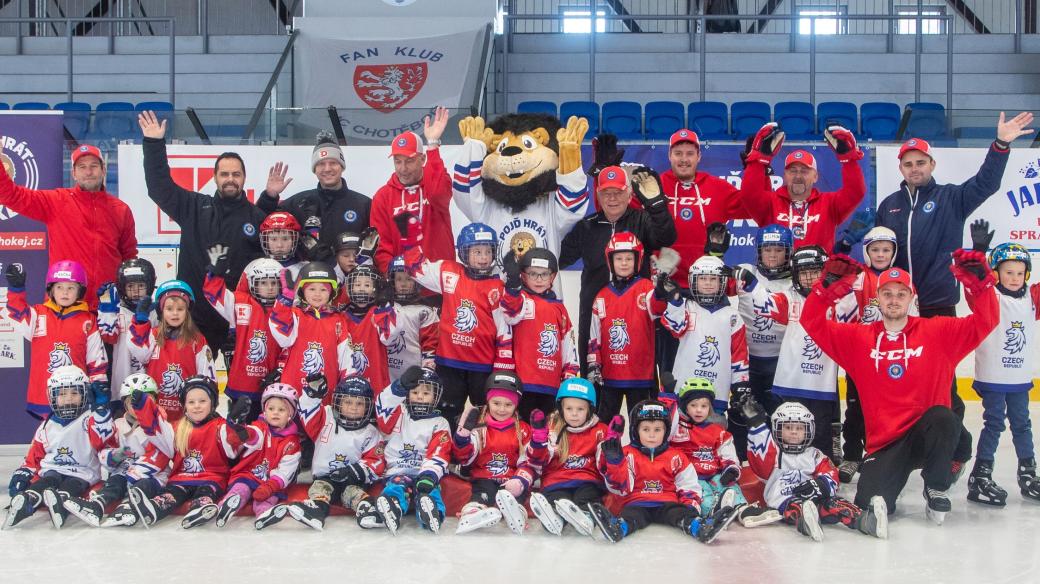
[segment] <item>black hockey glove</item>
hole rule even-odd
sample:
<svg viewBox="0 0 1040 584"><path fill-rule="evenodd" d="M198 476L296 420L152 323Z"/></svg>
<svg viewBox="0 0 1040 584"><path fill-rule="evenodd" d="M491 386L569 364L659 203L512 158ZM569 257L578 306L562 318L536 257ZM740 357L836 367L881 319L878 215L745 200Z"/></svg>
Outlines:
<svg viewBox="0 0 1040 584"><path fill-rule="evenodd" d="M796 497L803 500L822 500L830 497L833 493L830 484L822 478L814 478L803 481L792 490L792 494Z"/></svg>
<svg viewBox="0 0 1040 584"><path fill-rule="evenodd" d="M307 376L306 383L303 388L305 393L310 397L316 399L323 399L328 391L328 384L324 375L319 373L315 373Z"/></svg>
<svg viewBox="0 0 1040 584"><path fill-rule="evenodd" d="M988 221L981 218L971 223L970 228L970 234L972 242L972 249L976 251L987 252L994 235L996 231L989 230L990 225Z"/></svg>
<svg viewBox="0 0 1040 584"><path fill-rule="evenodd" d="M245 424L249 416L252 405L252 400L248 397L240 397L232 402L229 408L227 419L229 423L237 425Z"/></svg>
<svg viewBox="0 0 1040 584"><path fill-rule="evenodd" d="M366 484L368 476L365 467L361 464L357 462L346 466L338 468L332 471L329 476L330 480L335 483L341 483L348 485L362 486Z"/></svg>

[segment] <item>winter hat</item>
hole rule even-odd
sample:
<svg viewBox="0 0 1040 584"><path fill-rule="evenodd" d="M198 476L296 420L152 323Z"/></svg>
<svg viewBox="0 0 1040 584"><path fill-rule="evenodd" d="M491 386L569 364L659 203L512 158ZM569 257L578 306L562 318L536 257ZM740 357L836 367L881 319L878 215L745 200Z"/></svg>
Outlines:
<svg viewBox="0 0 1040 584"><path fill-rule="evenodd" d="M318 133L315 146L312 153L312 173L318 163L327 159L331 159L337 161L345 170L345 157L334 135L324 130Z"/></svg>

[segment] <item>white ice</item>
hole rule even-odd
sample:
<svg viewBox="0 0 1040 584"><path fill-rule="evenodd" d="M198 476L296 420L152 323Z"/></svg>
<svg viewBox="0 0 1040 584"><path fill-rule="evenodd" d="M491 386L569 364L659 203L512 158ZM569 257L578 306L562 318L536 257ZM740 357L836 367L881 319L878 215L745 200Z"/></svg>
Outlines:
<svg viewBox="0 0 1040 584"><path fill-rule="evenodd" d="M966 476L951 491L954 509L942 527L931 524L925 517L919 474L913 474L890 524L890 540L880 541L839 526L824 526L825 542L817 544L783 524L747 530L735 523L713 544L705 547L671 527L653 526L615 545L582 538L569 530L560 538L544 532L533 517L524 537L514 536L504 524L475 533L455 537L456 519L449 519L439 535L420 531L411 517L395 538L385 531L362 531L351 517L330 517L323 533L314 532L290 519L257 533L248 518L235 518L223 530L211 525L183 531L174 517L153 528L91 529L74 518L59 532L52 528L43 509L15 529L0 532L0 584L22 584L63 581L78 584L119 581L178 582L243 582L271 576L302 583L347 582L483 582L506 584L536 581L575 584L598 582L652 584L655 577L671 577L690 584L756 582L781 584L878 582L883 584L994 583L1040 583L1040 503L1020 497L1014 475L1016 460L1008 431L1004 433L997 459L995 479L1010 492L1006 509L994 509L966 501ZM8 449L0 457L0 476L5 482L22 458ZM976 402L967 405L967 424L976 437L981 424L981 406ZM1033 419L1040 419L1040 405L1032 405ZM841 488L850 499L855 486Z"/></svg>

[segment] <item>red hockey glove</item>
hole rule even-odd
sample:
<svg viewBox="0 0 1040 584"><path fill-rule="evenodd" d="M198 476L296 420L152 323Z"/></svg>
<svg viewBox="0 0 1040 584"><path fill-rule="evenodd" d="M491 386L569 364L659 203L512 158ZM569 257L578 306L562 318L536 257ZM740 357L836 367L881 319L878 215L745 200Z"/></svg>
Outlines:
<svg viewBox="0 0 1040 584"><path fill-rule="evenodd" d="M863 153L858 147L855 137L851 131L839 125L833 125L826 128L824 133L824 137L829 146L834 150L840 162L846 162L859 160L863 158Z"/></svg>
<svg viewBox="0 0 1040 584"><path fill-rule="evenodd" d="M771 122L766 124L757 132L752 140L750 150L746 158L747 163L757 162L765 165L769 165L775 155L781 148L786 134L780 128L779 123Z"/></svg>

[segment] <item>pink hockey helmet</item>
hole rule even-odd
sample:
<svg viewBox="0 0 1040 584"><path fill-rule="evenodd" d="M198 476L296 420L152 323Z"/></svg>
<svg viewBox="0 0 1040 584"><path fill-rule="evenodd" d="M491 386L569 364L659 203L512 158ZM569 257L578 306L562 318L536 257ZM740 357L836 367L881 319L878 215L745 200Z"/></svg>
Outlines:
<svg viewBox="0 0 1040 584"><path fill-rule="evenodd" d="M60 282L71 282L79 284L80 290L78 298L83 299L87 286L87 277L85 269L80 263L70 260L63 260L54 263L49 267L46 278L46 290L49 292L53 284Z"/></svg>
<svg viewBox="0 0 1040 584"><path fill-rule="evenodd" d="M298 403L297 392L291 385L283 383L277 382L268 386L263 392L261 398L261 409L265 405L268 400L276 397L285 400L289 405L292 410L290 418L294 418L298 409Z"/></svg>

